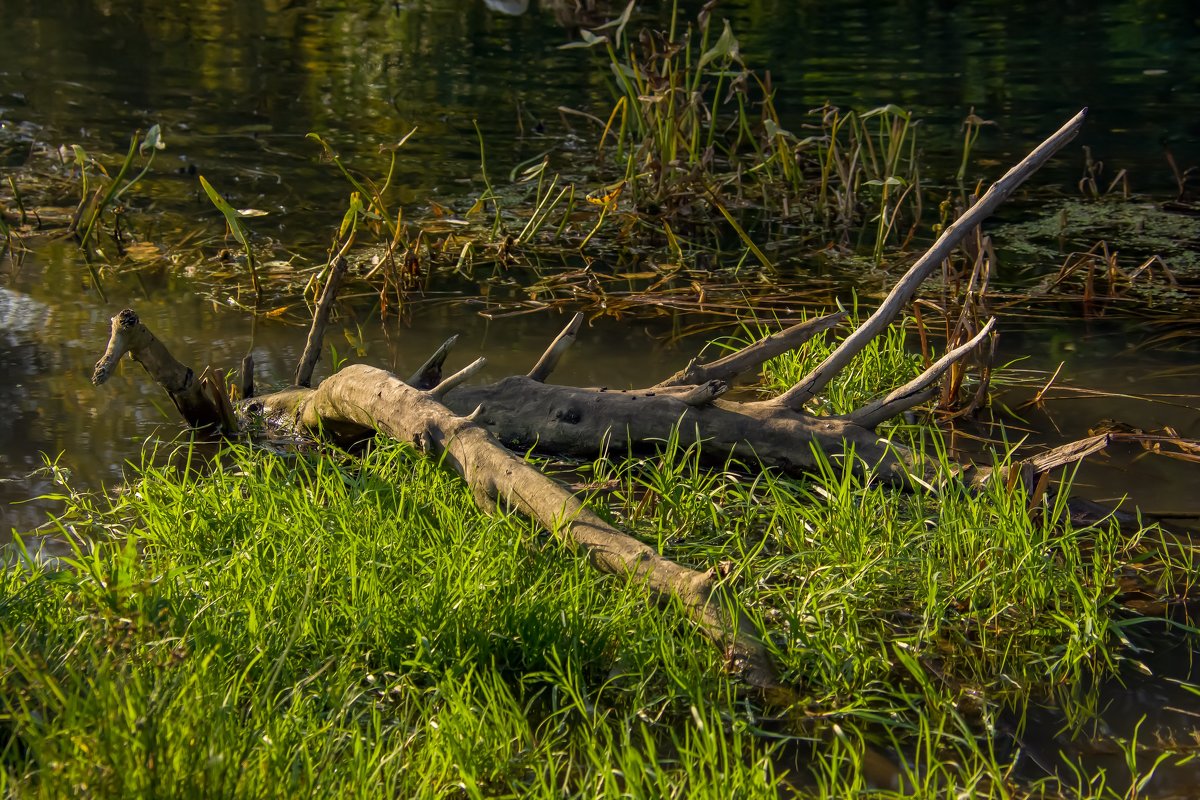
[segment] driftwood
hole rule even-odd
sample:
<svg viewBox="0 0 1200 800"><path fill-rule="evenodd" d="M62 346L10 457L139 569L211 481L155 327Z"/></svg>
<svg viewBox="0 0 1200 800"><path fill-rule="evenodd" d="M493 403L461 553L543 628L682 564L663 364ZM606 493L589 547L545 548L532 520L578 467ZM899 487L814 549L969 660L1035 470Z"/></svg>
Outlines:
<svg viewBox="0 0 1200 800"><path fill-rule="evenodd" d="M525 514L580 549L599 570L640 581L655 597L677 600L689 618L724 648L728 664L750 684L770 694L785 693L750 620L724 595L711 572L697 572L673 562L601 520L568 491L512 453L534 447L556 454L594 457L603 449L651 447L675 433L682 445L701 444L701 453L721 461L733 458L793 473L816 466L815 450L831 458L852 458L885 480L923 485L929 471L922 457L875 435L875 426L927 400L941 375L992 335L992 320L970 341L950 351L916 379L844 417L818 417L804 413L804 406L902 311L929 273L1034 171L1077 134L1086 114L1083 110L998 181L910 269L880 306L815 370L777 398L740 404L721 399L735 379L758 370L766 360L795 348L841 321L841 313L804 322L709 364L695 363L650 388L626 391L555 386L544 382L578 333L583 318L577 314L526 376L513 376L484 387L464 384L484 364L481 359L443 381L442 371L453 337L406 381L383 370L361 365L346 367L313 389L305 387L335 287L326 287L294 388L242 402L242 410L334 439L352 439L378 432L405 442L443 460L465 478L479 504L487 510L499 506ZM177 362L128 309L115 317L108 350L97 366L93 381L102 384L125 351L131 354L169 394L189 425L230 431L228 401L197 385L190 369ZM1063 449L1005 475L1043 489L1047 469L1083 456L1099 444Z"/></svg>

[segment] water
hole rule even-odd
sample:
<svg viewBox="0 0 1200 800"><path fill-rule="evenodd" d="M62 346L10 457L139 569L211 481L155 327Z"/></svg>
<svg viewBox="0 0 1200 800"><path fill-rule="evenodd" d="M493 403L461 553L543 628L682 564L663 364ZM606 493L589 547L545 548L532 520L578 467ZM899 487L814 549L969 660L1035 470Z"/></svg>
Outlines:
<svg viewBox="0 0 1200 800"><path fill-rule="evenodd" d="M382 170L378 148L419 130L399 154L396 201L412 213L477 196L482 189L476 122L487 140L489 173L497 178L551 148L562 164L586 141L556 109L606 110L612 101L595 53L557 48L612 11L574 12L574 2L533 1L521 15L492 10L507 4L445 0L366 3L290 0L246 2L65 0L0 3L0 168L19 169L35 147L77 143L96 153L124 153L131 131L160 123L168 146L147 181L128 200L146 221L142 236L165 245L192 235L210 256L221 246L222 223L192 177L202 173L238 207L268 212L248 224L291 252L317 260L341 216L349 192L304 133L318 131L350 162L374 174ZM803 0L730 0L715 12L732 20L748 64L771 71L787 126L826 100L863 109L896 102L918 115L927 174L952 175L959 163L958 125L970 108L997 125L986 129L975 149L975 176L992 179L1085 104L1092 112L1080 141L1106 162L1106 176L1126 168L1133 189L1159 200L1172 198L1176 185L1165 152L1182 167L1200 163L1200 16L1192 2L949 0L810 2ZM287 384L303 341L303 330L282 320L258 319L201 295L189 273L202 275L209 262L194 257L182 267L101 276L102 295L72 245L40 244L19 266L5 261L0 272L0 531L30 530L44 521L52 503L14 502L55 490L42 464L54 460L83 489L120 483L124 461L137 460L146 437L173 438L179 426L166 401L131 362L100 390L87 382L113 313L129 305L189 363L233 366L252 350L261 387ZM1037 316L1013 308L1002 318L1003 352L1043 371L1064 363L1063 384L1130 395L1122 398L1077 394L1025 412L1010 434L1049 443L1074 439L1105 418L1200 439L1200 342L1193 320L1177 320L1169 340L1158 323ZM487 321L467 302L470 285L454 284L440 301L418 304L409 319L381 324L367 307L350 306L329 340L342 354L405 373L450 334L461 333L455 364L488 355L491 377L527 370L566 319L554 312ZM585 385L629 385L672 372L693 355L695 341L673 344L669 336L685 321L667 318L640 322L600 319L586 332L555 378ZM1078 491L1096 499L1130 498L1153 511L1200 514L1196 465L1119 447L1084 465ZM1032 181L1073 195L1084 159L1074 144ZM1052 273L1059 261L1008 257L1000 236L1002 263ZM640 6L634 24L666 20L669 3ZM1000 221L1019 221L1027 209L1002 211ZM349 340L365 332L361 352Z"/></svg>
<svg viewBox="0 0 1200 800"><path fill-rule="evenodd" d="M391 4L265 1L257 3L73 2L62 4L7 3L0 7L0 149L8 165L20 165L33 143L79 143L93 152L122 153L132 130L162 124L168 148L130 205L152 204L163 223L138 233L167 246L185 233L202 235L215 251L223 225L187 170L201 172L236 205L269 212L249 225L291 251L317 259L344 207L347 189L303 134L320 131L350 163L381 172L377 147L420 129L399 154L399 203L412 211L476 195L481 189L476 120L486 137L490 172L497 177L551 147L567 153L580 145L556 110L560 106L596 111L611 102L593 52L557 49L576 36L573 27L606 19L604 7L575 15L573 3L535 3L520 15L498 13L482 2L438 0ZM785 122L826 100L863 109L896 101L923 119L922 142L929 173L957 169L957 125L970 107L996 123L976 144L981 174L998 173L1083 104L1093 109L1081 140L1108 162L1108 175L1126 167L1135 189L1167 195L1174 182L1162 152L1168 146L1181 166L1200 162L1200 128L1182 109L1200 107L1200 78L1187 66L1200 50L1196 14L1189 3L1157 3L1153 16L1133 2L1034 4L1003 2L904 2L885 7L863 3L728 2L715 13L731 18L748 64L771 70ZM23 497L41 484L21 477L58 453L84 487L115 481L143 435L165 421L155 391L131 376L98 392L83 381L102 345L106 319L126 304L135 306L167 342L184 342L191 361L233 365L251 344L249 319L196 298L181 274L105 278L106 298L99 297L71 248L53 246L0 273L10 325L3 340L4 398L16 410L0 442L4 501ZM1012 313L1004 326L1007 352L1052 370L1063 359L1068 380L1094 387L1189 393L1195 376L1151 377L1195 362L1196 348L1186 338L1149 350L1125 345L1148 338L1142 331L1054 321L1030 328ZM528 318L485 325L469 307L429 304L401 334L365 324L371 361L419 353L451 332L502 340L517 362L533 358L562 320ZM584 337L587 356L567 362L608 365L587 382L620 384L643 377L621 350L658 352L654 373L675 368L691 354L662 344L670 322L607 326ZM1107 415L1146 429L1172 423L1183 436L1200 434L1196 412L1169 406L1073 400L1065 434ZM1145 487L1153 504L1200 511L1184 465L1168 462L1149 482L1088 467L1105 497ZM302 332L264 320L252 332L264 384L285 382ZM1081 166L1080 150L1073 146L1034 182L1072 181ZM39 523L40 508L0 506L0 530ZM649 4L638 10L637 22L664 22L668 9Z"/></svg>

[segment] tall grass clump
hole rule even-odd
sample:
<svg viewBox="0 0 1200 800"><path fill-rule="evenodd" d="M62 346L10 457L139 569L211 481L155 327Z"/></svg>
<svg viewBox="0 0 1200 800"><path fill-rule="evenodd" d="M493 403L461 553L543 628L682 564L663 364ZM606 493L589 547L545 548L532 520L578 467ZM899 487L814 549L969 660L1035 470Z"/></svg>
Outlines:
<svg viewBox="0 0 1200 800"><path fill-rule="evenodd" d="M78 169L80 198L70 226L82 250L89 252L106 211L112 210L121 198L148 173L158 151L165 148L159 125L153 125L144 136L139 132L131 137L128 150L116 174L111 176L102 164L90 156L81 145L72 145L73 164ZM139 153L145 158L142 168L134 177L126 179ZM120 242L119 216L114 223L114 237Z"/></svg>
<svg viewBox="0 0 1200 800"><path fill-rule="evenodd" d="M840 231L849 245L849 229L862 227L861 237L870 243L876 263L882 260L884 247L907 241L921 214L915 119L904 109L893 104L862 112L826 106L805 115L801 134L787 130L775 102L775 90L769 73L761 74L747 66L728 20L714 21L710 3L700 11L694 22L682 23L674 6L668 30L645 29L629 34L625 16L595 31L583 31L580 46L602 48L607 55L616 100L607 117L599 145L601 157L611 152L622 166L633 207L679 223L699 209L708 208L724 217L742 240L749 240L730 208L757 210L804 221L819 229Z"/></svg>
<svg viewBox="0 0 1200 800"><path fill-rule="evenodd" d="M68 510L73 540L88 542L60 564L11 566L0 577L0 761L5 791L18 796L381 796L593 796L676 784L695 796L718 796L717 786L743 786L745 796L771 796L775 776L763 760L772 745L731 724L746 714L720 679L719 658L672 614L651 613L638 586L596 579L583 562L547 544L523 522L479 514L463 484L400 446L380 445L359 465L324 456L284 461L234 449L224 469L201 476L145 467L119 501L76 499Z"/></svg>

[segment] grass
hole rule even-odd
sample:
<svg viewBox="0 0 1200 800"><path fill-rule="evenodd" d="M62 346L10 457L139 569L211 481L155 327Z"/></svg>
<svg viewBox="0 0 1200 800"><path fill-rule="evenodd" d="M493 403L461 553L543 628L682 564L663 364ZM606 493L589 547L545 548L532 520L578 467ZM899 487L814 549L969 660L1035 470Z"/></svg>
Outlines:
<svg viewBox="0 0 1200 800"><path fill-rule="evenodd" d="M95 796L732 797L856 797L872 786L929 797L962 791L1021 797L1039 787L1016 782L997 717L1030 701L1111 673L1135 627L1125 625L1113 600L1119 568L1160 558L1153 527L1129 540L1107 525L1073 530L1058 503L1042 502L1031 515L1027 496L999 485L975 495L950 480L930 493L902 494L873 485L868 475L827 459L812 479L797 481L732 464L722 471L702 468L696 452L668 439L654 458L590 464L597 509L680 561L717 570L767 638L785 677L806 699L795 709L763 709L723 672L722 657L672 609L651 608L635 583L595 575L581 560L517 517L481 515L461 482L400 444L379 442L359 461L333 453L281 458L234 446L222 455L222 468L186 471L142 464L122 494L109 498L63 492L62 536L78 544L74 557L57 564L22 560L0 573L0 792L12 797ZM841 390L848 399L873 393L885 375L863 368ZM1095 797L1120 797L1120 781L1092 784L1065 771ZM1168 569L1155 576L1155 589L1167 595L1182 588Z"/></svg>

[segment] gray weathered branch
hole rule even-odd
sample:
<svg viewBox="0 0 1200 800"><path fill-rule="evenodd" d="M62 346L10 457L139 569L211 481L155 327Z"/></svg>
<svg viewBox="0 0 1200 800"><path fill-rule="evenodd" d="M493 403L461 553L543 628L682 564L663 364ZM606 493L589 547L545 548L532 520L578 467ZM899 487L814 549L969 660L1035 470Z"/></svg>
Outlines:
<svg viewBox="0 0 1200 800"><path fill-rule="evenodd" d="M575 341L585 316L581 312L577 312L555 339L527 375L529 379L542 382L553 372L562 356Z"/></svg>
<svg viewBox="0 0 1200 800"><path fill-rule="evenodd" d="M700 364L696 358L682 370L656 385L654 388L701 384L711 380L720 380L730 384L737 378L762 366L766 361L797 348L821 333L834 327L846 317L846 312L838 312L802 322L766 337L725 357L706 364Z"/></svg>
<svg viewBox="0 0 1200 800"><path fill-rule="evenodd" d="M891 323L913 296L920 285L966 236L1008 198L1020 185L1052 156L1075 137L1083 123L1087 112L1086 107L990 187L980 200L944 231L937 241L908 271L897 283L877 310L843 341L835 351L810 373L781 395L765 402L776 404L798 411L848 365L853 358Z"/></svg>
<svg viewBox="0 0 1200 800"><path fill-rule="evenodd" d="M313 372L319 359L324 335L340 283L348 268L347 261L340 252L332 261L330 272L315 310L304 350L298 363L294 379L294 385L306 387L310 386Z"/></svg>
<svg viewBox="0 0 1200 800"><path fill-rule="evenodd" d="M443 366L446 359L459 338L458 333L449 337L408 379L406 383L420 390L425 390L437 385L441 382Z"/></svg>
<svg viewBox="0 0 1200 800"><path fill-rule="evenodd" d="M955 363L973 351L994 329L996 320L992 318L972 339L947 353L912 381L894 390L882 399L874 401L846 416L847 420L872 430L881 423L927 400L932 396L929 388L937 380Z"/></svg>

